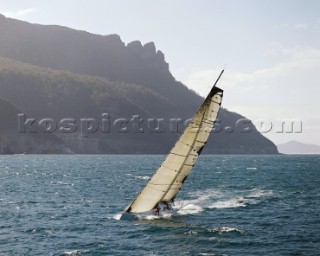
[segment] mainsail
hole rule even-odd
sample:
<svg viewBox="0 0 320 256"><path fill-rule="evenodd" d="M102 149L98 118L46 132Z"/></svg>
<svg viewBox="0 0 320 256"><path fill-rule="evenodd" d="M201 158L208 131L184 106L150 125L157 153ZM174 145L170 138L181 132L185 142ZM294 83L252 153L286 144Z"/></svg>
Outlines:
<svg viewBox="0 0 320 256"><path fill-rule="evenodd" d="M220 108L223 92L220 88L216 87L216 85L224 71L223 69L210 92L181 136L154 175L141 192L126 210L126 212L138 213L150 211L158 206L161 202L171 202L176 196L192 169L196 161L208 139L212 130Z"/></svg>

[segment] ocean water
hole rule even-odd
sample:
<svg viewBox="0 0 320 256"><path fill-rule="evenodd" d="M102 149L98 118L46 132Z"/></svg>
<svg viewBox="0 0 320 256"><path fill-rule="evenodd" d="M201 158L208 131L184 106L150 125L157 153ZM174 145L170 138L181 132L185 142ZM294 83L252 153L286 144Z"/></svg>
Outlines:
<svg viewBox="0 0 320 256"><path fill-rule="evenodd" d="M80 155L15 155L13 156L0 156L0 255L190 255L320 255L320 156L201 156L196 166L176 199L176 207L180 210L173 215L158 219L153 218L130 221L119 220L121 212L135 197L163 160L164 156Z"/></svg>

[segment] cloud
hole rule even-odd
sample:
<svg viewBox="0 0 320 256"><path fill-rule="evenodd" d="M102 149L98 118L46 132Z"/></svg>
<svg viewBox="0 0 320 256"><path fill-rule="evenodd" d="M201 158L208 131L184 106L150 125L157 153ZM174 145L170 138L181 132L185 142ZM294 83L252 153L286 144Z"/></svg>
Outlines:
<svg viewBox="0 0 320 256"><path fill-rule="evenodd" d="M316 142L320 145L320 138L317 134L315 128L319 126L320 114L318 111L320 108L320 49L308 47L286 47L277 43L271 45L270 53L278 56L277 62L269 66L249 72L243 72L236 70L229 70L227 69L219 85L225 90L225 96L222 105L232 111L235 111L251 119L256 120L262 118L272 121L296 118L303 122L305 133L299 135L300 140L307 142ZM203 97L209 90L209 86L221 71L214 69L207 69L195 71L183 82L195 91L198 91ZM275 132L266 135L275 141L285 142L287 138L293 139L298 134L280 134Z"/></svg>
<svg viewBox="0 0 320 256"><path fill-rule="evenodd" d="M213 69L208 69L206 70L201 70L191 73L191 74L184 83L190 88L197 92L198 93L202 96L206 96L206 95L210 90L211 86L213 85L214 81L213 79L217 78L221 70Z"/></svg>
<svg viewBox="0 0 320 256"><path fill-rule="evenodd" d="M294 28L299 29L305 29L309 28L309 25L307 24L302 23L294 25Z"/></svg>
<svg viewBox="0 0 320 256"><path fill-rule="evenodd" d="M310 25L305 23L300 23L294 24L282 23L284 24L280 24L279 27L283 29L291 29L289 30L295 29L299 29L301 30L310 28Z"/></svg>
<svg viewBox="0 0 320 256"><path fill-rule="evenodd" d="M300 86L303 84L304 88L308 87L313 88L316 83L320 84L319 76L320 68L320 49L305 47L286 48L279 44L273 44L270 52L278 55L281 59L285 59L271 66L249 72L242 72L234 70L227 70L223 78L223 87L230 89L252 90L252 86L256 90L261 90L265 88L272 89L278 89L290 87L291 88ZM217 77L221 70L215 69L206 69L193 72L184 82L191 88L204 96L215 78ZM285 81L287 83L280 84L278 83Z"/></svg>
<svg viewBox="0 0 320 256"><path fill-rule="evenodd" d="M29 14L34 12L37 10L33 8L26 8L28 9L24 9L13 12L4 11L0 11L1 13L7 17L14 18L19 18L29 15Z"/></svg>

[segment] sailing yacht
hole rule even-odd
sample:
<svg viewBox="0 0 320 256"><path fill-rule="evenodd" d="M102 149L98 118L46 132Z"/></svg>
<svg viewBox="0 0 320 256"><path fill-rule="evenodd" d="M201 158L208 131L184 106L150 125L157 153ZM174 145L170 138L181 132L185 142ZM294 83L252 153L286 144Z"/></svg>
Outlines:
<svg viewBox="0 0 320 256"><path fill-rule="evenodd" d="M224 71L222 70L211 90L182 134L172 149L153 176L140 193L124 211L120 219L134 219L135 215L146 214L161 215L167 210L171 208L172 203L195 164L205 145L213 128L221 105L223 94L223 90L216 86Z"/></svg>

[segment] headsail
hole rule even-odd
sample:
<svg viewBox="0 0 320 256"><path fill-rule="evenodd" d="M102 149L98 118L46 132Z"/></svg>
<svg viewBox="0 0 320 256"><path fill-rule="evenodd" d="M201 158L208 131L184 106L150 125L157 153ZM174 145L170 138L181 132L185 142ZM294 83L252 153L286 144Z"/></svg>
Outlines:
<svg viewBox="0 0 320 256"><path fill-rule="evenodd" d="M136 213L149 211L155 208L159 203L172 201L181 188L192 169L206 142L212 130L220 108L223 94L223 90L215 86L219 80L224 71L223 69L210 92L181 136L157 171L141 192L128 208L126 211Z"/></svg>

